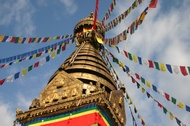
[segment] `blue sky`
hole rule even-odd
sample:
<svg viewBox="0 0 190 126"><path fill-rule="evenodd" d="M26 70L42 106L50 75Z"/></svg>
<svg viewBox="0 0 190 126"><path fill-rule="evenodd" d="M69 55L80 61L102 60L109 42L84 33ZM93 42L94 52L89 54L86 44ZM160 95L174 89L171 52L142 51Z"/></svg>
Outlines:
<svg viewBox="0 0 190 126"><path fill-rule="evenodd" d="M189 8L190 4L190 0L159 0L158 4L156 9L151 9L142 24L134 34L128 36L128 40L117 45L122 49L126 50L138 56L155 61L181 66L190 66L190 60L188 60L190 53L190 46L189 41L190 27L189 23L190 19ZM83 18L89 15L90 12L95 10L95 0L58 0L54 1L50 0L35 0L31 1L19 0L0 0L0 34L13 36L36 37L40 37L62 35L71 34L76 23ZM31 71L27 75L16 80L11 83L4 83L4 85L0 86L0 119L1 125L11 126L15 116L15 109L20 108L23 110L27 110L34 98L39 96L40 93L46 85L50 77L71 53L75 49L74 45L68 45L65 51L49 62ZM108 47L115 55L119 59L127 65L133 70L154 84L159 88L168 93L172 96L190 106L189 91L190 77L181 75L171 74L167 72L161 72L157 70L146 67L130 61L116 51ZM120 77L123 83L125 83L127 90L133 101L146 123L151 126L169 126L167 125L177 126L175 120L170 120L168 114L166 116L163 112L162 109L158 108L156 103L150 99L149 99L136 88L136 85L132 85L130 79L115 63L114 66ZM0 43L0 59L20 54L52 44L59 41L52 41L48 43L32 44L22 44ZM174 105L163 97L149 89L146 88L154 97L183 122L188 125L190 125L190 113ZM117 27L106 33L106 37L113 37L120 33L132 23L148 5L149 1L145 0L146 1L135 10L119 25ZM7 77L28 67L42 58L38 58L15 64L6 68L0 69L0 78ZM127 9L132 4L133 0L118 1L115 9L110 18L107 22L116 17ZM105 14L112 0L100 0L99 7L98 19L101 20ZM127 125L132 125L130 114L127 112ZM136 118L138 124L140 124L139 120Z"/></svg>

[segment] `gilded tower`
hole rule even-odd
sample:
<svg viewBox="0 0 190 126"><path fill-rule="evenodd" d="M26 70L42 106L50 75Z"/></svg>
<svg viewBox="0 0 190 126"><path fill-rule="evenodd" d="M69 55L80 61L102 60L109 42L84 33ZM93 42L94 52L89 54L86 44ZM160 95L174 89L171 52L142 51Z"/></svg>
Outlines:
<svg viewBox="0 0 190 126"><path fill-rule="evenodd" d="M113 78L102 57L100 54L101 40L105 39L104 38L104 31L102 25L98 20L96 23L96 29L93 29L94 19L93 12L87 17L78 22L74 29L74 33L76 45L76 49L65 61L59 68L51 77L46 87L42 91L39 98L35 98L27 111L23 112L17 108L16 115L16 121L23 125L30 126L58 126L62 125L67 126L108 126L106 125L115 126L124 126L126 121L125 109L124 105L123 92L122 90L118 90L116 86L116 82Z"/></svg>

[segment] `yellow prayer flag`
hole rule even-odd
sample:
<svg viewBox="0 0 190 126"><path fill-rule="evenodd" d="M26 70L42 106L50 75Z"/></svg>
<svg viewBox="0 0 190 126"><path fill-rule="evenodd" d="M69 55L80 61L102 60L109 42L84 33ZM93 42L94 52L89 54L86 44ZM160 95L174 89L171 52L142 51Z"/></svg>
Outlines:
<svg viewBox="0 0 190 126"><path fill-rule="evenodd" d="M4 38L4 35L0 35L0 42L2 42Z"/></svg>
<svg viewBox="0 0 190 126"><path fill-rule="evenodd" d="M142 93L145 93L146 90L142 87L141 86Z"/></svg>
<svg viewBox="0 0 190 126"><path fill-rule="evenodd" d="M146 83L147 87L151 88L151 83L148 81L146 81Z"/></svg>
<svg viewBox="0 0 190 126"><path fill-rule="evenodd" d="M49 53L53 50L52 49L53 48L48 49L48 53Z"/></svg>
<svg viewBox="0 0 190 126"><path fill-rule="evenodd" d="M20 60L15 60L14 64L15 63L18 63L19 61Z"/></svg>
<svg viewBox="0 0 190 126"><path fill-rule="evenodd" d="M20 37L19 36L18 43L21 43L23 39L24 38Z"/></svg>
<svg viewBox="0 0 190 126"><path fill-rule="evenodd" d="M161 71L166 71L166 69L165 64L161 63L160 62L160 67Z"/></svg>
<svg viewBox="0 0 190 126"><path fill-rule="evenodd" d="M47 41L48 41L48 42L52 40L52 37L49 37Z"/></svg>
<svg viewBox="0 0 190 126"><path fill-rule="evenodd" d="M137 57L136 56L132 54L132 59L133 57L134 62L138 62L137 59Z"/></svg>
<svg viewBox="0 0 190 126"><path fill-rule="evenodd" d="M103 42L101 38L97 37L96 38L96 39L98 43L103 44Z"/></svg>
<svg viewBox="0 0 190 126"><path fill-rule="evenodd" d="M123 63L119 61L119 65L122 69L124 67L124 63Z"/></svg>
<svg viewBox="0 0 190 126"><path fill-rule="evenodd" d="M184 103L179 101L177 106L180 108L184 109L185 105L184 107Z"/></svg>
<svg viewBox="0 0 190 126"><path fill-rule="evenodd" d="M27 71L27 69L26 68L22 70L22 76L25 76Z"/></svg>
<svg viewBox="0 0 190 126"><path fill-rule="evenodd" d="M32 58L36 58L37 56L37 54L34 54Z"/></svg>
<svg viewBox="0 0 190 126"><path fill-rule="evenodd" d="M54 51L51 55L52 58L55 58L56 54Z"/></svg>
<svg viewBox="0 0 190 126"><path fill-rule="evenodd" d="M129 104L133 104L132 100L130 98L130 100Z"/></svg>
<svg viewBox="0 0 190 126"><path fill-rule="evenodd" d="M173 120L174 117L172 113L170 111L169 115L171 120Z"/></svg>
<svg viewBox="0 0 190 126"><path fill-rule="evenodd" d="M147 12L143 12L140 17L139 20L142 21L144 20L146 13Z"/></svg>
<svg viewBox="0 0 190 126"><path fill-rule="evenodd" d="M38 42L39 38L35 38L35 42L34 40L35 43Z"/></svg>
<svg viewBox="0 0 190 126"><path fill-rule="evenodd" d="M62 48L65 44L66 43L62 43Z"/></svg>

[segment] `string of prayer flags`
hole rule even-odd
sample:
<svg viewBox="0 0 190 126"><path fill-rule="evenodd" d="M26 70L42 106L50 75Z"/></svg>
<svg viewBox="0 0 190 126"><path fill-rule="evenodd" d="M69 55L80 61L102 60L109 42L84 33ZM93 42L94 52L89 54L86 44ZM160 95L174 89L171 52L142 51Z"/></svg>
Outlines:
<svg viewBox="0 0 190 126"><path fill-rule="evenodd" d="M157 101L159 100L157 100L148 92L144 89L145 88L140 85L140 87L143 92L141 93L146 94L147 94L147 98L152 98L152 100L156 102L159 108L163 109L163 113L166 114L168 113L169 115L169 117L172 121L173 119L174 118L175 118L177 123L178 123L179 126L182 126L180 125L185 126L185 124L175 116L164 106L159 102ZM177 104L181 107L184 107L184 104L181 102L180 102ZM134 79L137 85L138 84L139 84L135 79Z"/></svg>
<svg viewBox="0 0 190 126"><path fill-rule="evenodd" d="M139 25L141 25L145 17L145 16L148 12L148 8L149 10L148 6L141 14L140 17L139 17L126 29L116 36L112 38L105 38L104 40L104 44L106 44L110 46L115 45L116 45L120 42L127 39L127 37L128 33L133 34L137 29ZM143 19L142 16L142 15L144 15Z"/></svg>
<svg viewBox="0 0 190 126"><path fill-rule="evenodd" d="M39 43L50 42L53 38L53 40L57 40L69 38L73 37L73 34L69 34L69 35L56 36L52 37L38 37L34 38L20 37L10 36L4 35L0 35L0 42L9 42L17 44L26 44L35 43Z"/></svg>
<svg viewBox="0 0 190 126"><path fill-rule="evenodd" d="M139 114L137 109L135 105L134 105L132 100L128 94L129 93L125 90L124 92L125 96L124 94L125 98L125 99L128 104L129 105L133 105L134 109L134 111L137 115L139 119L140 119L143 126L146 126L146 124L144 120L140 114ZM106 55L104 56L106 60L110 65L111 69L112 67L113 72L117 78L118 81L119 79L119 84L123 84L119 78L118 74L117 73L111 63L108 57L106 56L108 55ZM122 85L118 85L119 89L121 86ZM129 99L129 102L127 102L127 99ZM107 51L105 50L103 49L103 51ZM103 53L105 54L107 53Z"/></svg>
<svg viewBox="0 0 190 126"><path fill-rule="evenodd" d="M102 24L104 25L106 20L108 20L116 5L116 1L118 0L112 0L111 4L105 15L102 20Z"/></svg>
<svg viewBox="0 0 190 126"><path fill-rule="evenodd" d="M60 47L55 49L57 50L55 50L50 54L46 56L47 57L41 59L41 60L36 62L32 65L31 65L27 68L25 68L19 72L15 73L15 74L8 77L0 80L0 86L4 84L5 80L7 82L13 82L13 80L15 80L19 78L20 76L24 76L29 72L35 68L39 68L38 67L43 65L48 62L52 59L53 59L59 54L61 53L58 53L58 50L61 50L62 47L63 46L64 46L64 50L62 49L63 52L66 48L66 44L63 44L62 46L58 46Z"/></svg>
<svg viewBox="0 0 190 126"><path fill-rule="evenodd" d="M115 27L123 21L121 20L123 20L129 15L132 10L133 10L139 5L143 2L145 1L143 0L135 0L130 7L121 14L119 15L114 19L107 24L105 26L105 30L106 32L110 30Z"/></svg>
<svg viewBox="0 0 190 126"><path fill-rule="evenodd" d="M123 68L127 69L125 68L129 69L129 70L124 70L127 71L131 71L126 73L131 76L132 83L138 83L137 85L138 89L140 85L139 84L133 77L132 75L134 75L136 78L137 79L147 86L149 88L156 92L162 96L166 98L166 100L171 102L179 107L179 108L184 109L186 106L186 111L190 112L189 110L190 110L188 105L186 105L182 102L176 99L172 96L169 94L158 88L149 81L144 78L137 73L133 72L135 71L131 72L133 70L130 70L128 66L127 68L127 66L123 64L123 67L121 68L125 69ZM113 60L118 61L114 63L117 63L119 66L119 62L122 62L112 54L111 56L113 59ZM145 89L143 88L141 88L142 92L145 93ZM106 48L107 52L109 52L108 54L110 54L110 53L107 49ZM131 75L128 73L132 73Z"/></svg>
<svg viewBox="0 0 190 126"><path fill-rule="evenodd" d="M0 63L5 63L1 65L0 64L0 68L3 68L13 64L13 63L17 63L22 61L23 60L29 60L33 58L42 56L44 54L49 52L50 53L51 51L64 43L68 43L69 42L70 44L70 41L73 41L73 37L72 37L70 38L69 38L54 44L46 46L47 47L42 47L42 48L31 51L21 54L13 56L6 58L0 59Z"/></svg>
<svg viewBox="0 0 190 126"><path fill-rule="evenodd" d="M179 74L181 72L182 75L185 76L190 75L190 66L180 66L172 65L164 63L156 62L158 61L153 61L149 59L147 59L137 56L136 55L121 49L117 46L116 45L112 45L112 47L117 49L118 53L119 53L125 56L131 61L132 61L141 65L144 65L148 67L149 68L157 69L158 70L164 72L168 71L169 73L174 74L172 73Z"/></svg>

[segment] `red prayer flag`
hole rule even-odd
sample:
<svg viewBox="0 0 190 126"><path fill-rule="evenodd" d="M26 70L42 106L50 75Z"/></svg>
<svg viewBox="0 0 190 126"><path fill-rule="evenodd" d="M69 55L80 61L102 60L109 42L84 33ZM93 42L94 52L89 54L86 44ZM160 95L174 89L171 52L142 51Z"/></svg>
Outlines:
<svg viewBox="0 0 190 126"><path fill-rule="evenodd" d="M180 66L181 73L185 76L189 74L188 73L185 67L186 66Z"/></svg>
<svg viewBox="0 0 190 126"><path fill-rule="evenodd" d="M128 54L124 49L123 51L124 53L127 58L128 58Z"/></svg>
<svg viewBox="0 0 190 126"><path fill-rule="evenodd" d="M6 67L5 66L5 64L4 64L0 66L0 68Z"/></svg>
<svg viewBox="0 0 190 126"><path fill-rule="evenodd" d="M43 38L42 42L46 42L47 40L47 38Z"/></svg>
<svg viewBox="0 0 190 126"><path fill-rule="evenodd" d="M32 41L32 38L29 38L28 44L29 43L33 42Z"/></svg>
<svg viewBox="0 0 190 126"><path fill-rule="evenodd" d="M66 48L66 43L63 47L62 45L62 50L63 52Z"/></svg>
<svg viewBox="0 0 190 126"><path fill-rule="evenodd" d="M154 68L153 61L149 60L148 59L149 64L149 68Z"/></svg>
<svg viewBox="0 0 190 126"><path fill-rule="evenodd" d="M139 74L135 73L136 78L140 80L140 78Z"/></svg>
<svg viewBox="0 0 190 126"><path fill-rule="evenodd" d="M158 105L161 109L163 107L161 103L158 102Z"/></svg>
<svg viewBox="0 0 190 126"><path fill-rule="evenodd" d="M17 37L12 37L12 40L11 38L10 42L14 42L16 38Z"/></svg>
<svg viewBox="0 0 190 126"><path fill-rule="evenodd" d="M143 119L142 118L142 122L141 122L143 126L145 126L145 123Z"/></svg>
<svg viewBox="0 0 190 126"><path fill-rule="evenodd" d="M5 78L1 80L0 81L0 85L3 85L4 81L5 83L6 78Z"/></svg>
<svg viewBox="0 0 190 126"><path fill-rule="evenodd" d="M156 8L158 0L151 0L150 5L149 3L149 8Z"/></svg>
<svg viewBox="0 0 190 126"><path fill-rule="evenodd" d="M169 101L170 101L170 97L169 94L165 93L165 98Z"/></svg>
<svg viewBox="0 0 190 126"><path fill-rule="evenodd" d="M136 81L132 76L131 78L133 83L137 82Z"/></svg>
<svg viewBox="0 0 190 126"><path fill-rule="evenodd" d="M39 61L34 64L34 68L37 68L39 65Z"/></svg>

